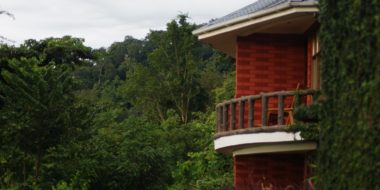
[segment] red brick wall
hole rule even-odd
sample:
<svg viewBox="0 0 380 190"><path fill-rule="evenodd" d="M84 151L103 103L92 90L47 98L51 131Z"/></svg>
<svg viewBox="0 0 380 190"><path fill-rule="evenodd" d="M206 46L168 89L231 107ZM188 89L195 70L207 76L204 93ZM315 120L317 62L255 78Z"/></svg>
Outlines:
<svg viewBox="0 0 380 190"><path fill-rule="evenodd" d="M307 38L307 87L310 88L311 88L312 84L311 86L311 68L313 59L312 58L312 33L310 33Z"/></svg>
<svg viewBox="0 0 380 190"><path fill-rule="evenodd" d="M306 67L307 75L306 73L307 81L307 88L311 88L312 87L311 80L311 76L312 60L313 62L312 55L312 33L310 32L307 36L307 69ZM307 103L312 103L312 98L310 97L307 98Z"/></svg>
<svg viewBox="0 0 380 190"><path fill-rule="evenodd" d="M258 94L262 92L268 92L286 90L295 90L299 82L301 87L306 87L306 66L307 62L306 57L306 53L307 41L305 36L301 35L269 34L255 34L247 37L239 37L237 41L236 70L236 90L235 97ZM261 103L259 100L255 105L255 125L260 124L261 110ZM269 99L269 107L276 107L277 105L275 99ZM293 99L289 98L284 102L289 105L292 100Z"/></svg>
<svg viewBox="0 0 380 190"><path fill-rule="evenodd" d="M289 153L285 154L262 154L250 155L234 156L234 178L235 186L234 184L236 190L261 190L263 186L268 187L272 186L272 190L283 190L290 186L294 187L288 189L297 190L304 189L305 161L305 154L292 154Z"/></svg>
<svg viewBox="0 0 380 190"><path fill-rule="evenodd" d="M306 40L304 36L298 35L284 35L262 34L255 34L248 37L238 37L236 63L236 97L244 96L245 95L258 94L261 92L265 92L285 90L294 90L299 82L304 87L305 83L306 46Z"/></svg>
<svg viewBox="0 0 380 190"><path fill-rule="evenodd" d="M302 89L310 85L310 59L307 58L311 50L306 35L255 34L247 37L241 37L237 39L236 71L236 97L257 94L264 92L268 92L286 90L295 90L299 82ZM277 154L263 154L240 156L234 156L235 188L238 190L262 189L261 183L267 187L270 183L273 185L272 189L275 190L285 189L288 185L292 185L298 189L303 189L303 185L305 166L305 155L301 154ZM261 101L255 102L255 125L260 124L261 116ZM276 99L269 99L269 107L277 107ZM287 104L293 100L289 98L284 102Z"/></svg>

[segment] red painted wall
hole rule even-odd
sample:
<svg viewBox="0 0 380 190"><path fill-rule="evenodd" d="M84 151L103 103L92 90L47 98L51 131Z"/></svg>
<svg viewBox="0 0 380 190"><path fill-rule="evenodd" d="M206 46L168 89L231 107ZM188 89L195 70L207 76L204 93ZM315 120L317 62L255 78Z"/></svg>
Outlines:
<svg viewBox="0 0 380 190"><path fill-rule="evenodd" d="M258 94L261 92L265 92L285 90L294 90L299 82L305 87L305 81L306 49L306 38L301 35L285 35L263 34L255 34L250 36L238 38L236 62L236 97L247 95Z"/></svg>
<svg viewBox="0 0 380 190"><path fill-rule="evenodd" d="M262 92L269 92L285 90L295 90L299 82L301 88L306 87L306 80L307 50L307 41L305 36L301 35L271 34L254 34L247 37L239 37L237 40L236 71L236 90L235 97L239 97L244 96L258 94ZM261 101L255 102L254 123L256 126L260 124L261 112ZM277 107L276 99L269 99L269 107ZM285 101L285 106L291 104L292 98L288 97Z"/></svg>
<svg viewBox="0 0 380 190"><path fill-rule="evenodd" d="M258 94L262 92L269 92L287 90L295 90L299 83L301 89L310 87L311 49L310 39L307 35L263 34L255 34L247 37L240 37L237 39L236 72L236 97ZM292 185L296 189L304 189L304 180L307 172L307 168L305 164L305 154L286 153L282 154L270 153L272 154L261 154L238 156L234 157L235 190L247 190L262 189L272 184L272 190L281 190L286 189L288 185ZM254 124L258 127L261 123L261 101L255 102ZM277 100L273 98L269 100L269 108L273 108L277 107ZM285 106L290 104L294 100L289 96L285 101ZM236 117L236 123L238 123L238 117ZM247 104L245 108L247 115Z"/></svg>
<svg viewBox="0 0 380 190"><path fill-rule="evenodd" d="M304 189L305 156L304 154L291 154L262 154L250 155L234 156L234 171L235 183L234 185L236 190L259 190L264 189L261 187L272 187L272 190L283 190L287 188L294 190Z"/></svg>
<svg viewBox="0 0 380 190"><path fill-rule="evenodd" d="M307 87L310 88L311 88L312 84L311 86L311 68L313 59L312 58L312 34L310 34L307 39Z"/></svg>

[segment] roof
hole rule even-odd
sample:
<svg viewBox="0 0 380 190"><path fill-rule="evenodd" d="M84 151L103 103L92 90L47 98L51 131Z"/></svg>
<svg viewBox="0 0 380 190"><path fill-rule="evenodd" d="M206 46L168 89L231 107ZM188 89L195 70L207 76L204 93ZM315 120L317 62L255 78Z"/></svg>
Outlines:
<svg viewBox="0 0 380 190"><path fill-rule="evenodd" d="M209 28L213 28L217 26L218 25L232 21L237 20L240 18L247 16L251 14L269 9L277 7L283 5L297 3L318 3L319 0L259 0L247 6L240 9L220 18L210 21L209 23L202 27L197 30L206 30Z"/></svg>

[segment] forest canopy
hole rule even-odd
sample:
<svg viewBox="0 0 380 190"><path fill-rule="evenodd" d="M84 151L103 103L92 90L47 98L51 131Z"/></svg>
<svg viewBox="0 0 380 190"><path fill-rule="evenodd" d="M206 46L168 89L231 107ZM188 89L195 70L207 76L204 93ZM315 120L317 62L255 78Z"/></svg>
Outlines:
<svg viewBox="0 0 380 190"><path fill-rule="evenodd" d="M232 166L231 159L215 153L213 149L214 106L216 101L233 96L233 87L234 73L233 60L224 54L217 52L202 44L190 33L198 26L188 22L186 15L181 15L167 23L166 30L152 31L143 39L138 39L128 36L121 42L116 42L107 48L94 49L83 45L84 39L68 36L39 40L29 39L19 46L0 44L0 189L213 189L230 188L232 184Z"/></svg>

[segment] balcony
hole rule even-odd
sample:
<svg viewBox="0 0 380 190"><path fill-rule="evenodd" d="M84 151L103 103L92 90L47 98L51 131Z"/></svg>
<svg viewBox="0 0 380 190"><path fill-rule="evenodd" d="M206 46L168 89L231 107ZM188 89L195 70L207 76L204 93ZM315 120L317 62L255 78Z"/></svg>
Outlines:
<svg viewBox="0 0 380 190"><path fill-rule="evenodd" d="M288 126L294 123L293 116L293 109L296 104L309 104L312 100L312 95L317 91L308 89L307 90L285 91L272 92L255 95L246 96L234 99L221 103L216 106L217 119L216 123L215 144L215 148L218 152L227 153L234 153L239 150L255 147L259 147L260 150L250 150L258 153L263 152L272 152L291 151L315 149L315 143L307 143L305 144L299 133L288 132ZM263 145L271 146L264 149ZM295 146L288 146L290 142Z"/></svg>

